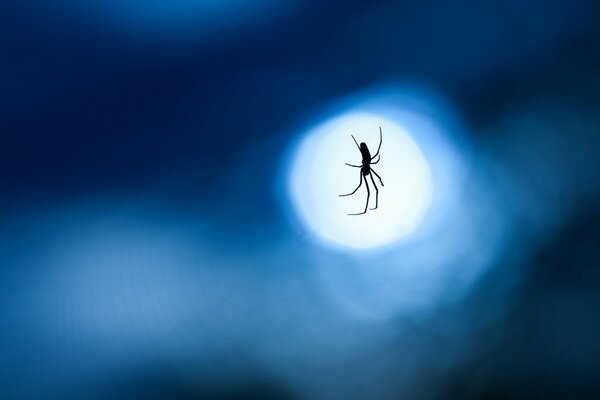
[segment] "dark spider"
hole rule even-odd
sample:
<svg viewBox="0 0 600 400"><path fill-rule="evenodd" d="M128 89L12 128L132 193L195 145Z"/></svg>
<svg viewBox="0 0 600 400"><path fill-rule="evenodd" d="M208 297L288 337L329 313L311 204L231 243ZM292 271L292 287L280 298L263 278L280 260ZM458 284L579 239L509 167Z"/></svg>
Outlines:
<svg viewBox="0 0 600 400"><path fill-rule="evenodd" d="M379 162L380 158L373 162L376 157L380 157L379 153L382 142L382 132L381 127L379 127L380 133L380 143L376 154L372 158L366 144L362 141L360 147L353 135L351 135L359 150L362 156L362 165L354 165L346 163L345 164L352 167L361 168L360 173L360 182L357 188L352 192L347 194L339 195L340 197L352 195L361 187L363 180L363 175L365 178L365 183L367 190L367 200L364 212L353 214L347 214L350 215L358 215L365 214L368 208L370 193L369 187L366 176L370 175L374 187L376 191L376 204L374 208L371 208L372 211L378 207L378 188L376 185L372 174L375 174L378 178L382 186L384 186L381 178L370 166Z"/></svg>

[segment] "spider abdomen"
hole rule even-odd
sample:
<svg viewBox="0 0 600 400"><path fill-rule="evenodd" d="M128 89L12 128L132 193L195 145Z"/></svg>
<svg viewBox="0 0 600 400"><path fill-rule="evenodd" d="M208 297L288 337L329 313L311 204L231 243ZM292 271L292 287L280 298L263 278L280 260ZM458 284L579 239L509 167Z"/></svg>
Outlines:
<svg viewBox="0 0 600 400"><path fill-rule="evenodd" d="M360 150L362 158L362 163L365 164L369 164L371 161L371 157L370 152L367 146L363 141L360 145Z"/></svg>

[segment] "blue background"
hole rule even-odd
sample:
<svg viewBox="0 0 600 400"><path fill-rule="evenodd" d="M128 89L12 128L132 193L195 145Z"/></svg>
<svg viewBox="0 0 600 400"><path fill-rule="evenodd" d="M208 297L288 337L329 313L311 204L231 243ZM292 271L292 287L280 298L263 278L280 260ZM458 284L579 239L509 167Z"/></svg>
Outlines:
<svg viewBox="0 0 600 400"><path fill-rule="evenodd" d="M598 199L600 194L600 9L596 1L294 1L33 1L0 3L0 369L0 398L594 398L600 395L600 240ZM427 244L444 265L477 265L478 277L460 289L437 270L430 275L447 291L422 305L420 289L404 278L398 290L415 289L409 302L390 302L379 286L376 258L358 258L322 247L290 216L282 180L290 150L305 125L333 103L371 88L402 87L406 82L429 88L445 100L463 127L465 142L458 143L478 184L467 185L471 223L480 238L493 229L493 240L453 244L452 251ZM369 312L350 312L339 304L352 297ZM370 281L344 272L346 265L368 272ZM407 261L392 253L384 256L386 268Z"/></svg>

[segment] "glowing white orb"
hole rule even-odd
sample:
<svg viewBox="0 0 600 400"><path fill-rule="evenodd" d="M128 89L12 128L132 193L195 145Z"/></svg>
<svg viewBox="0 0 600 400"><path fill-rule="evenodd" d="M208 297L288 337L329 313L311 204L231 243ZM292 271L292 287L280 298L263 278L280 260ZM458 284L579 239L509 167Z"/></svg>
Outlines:
<svg viewBox="0 0 600 400"><path fill-rule="evenodd" d="M289 178L289 188L294 205L305 224L319 237L325 239L327 243L362 249L371 248L391 243L407 236L417 228L430 205L433 189L431 170L426 159L408 130L396 122L372 113L359 113L353 112L332 118L309 130L301 141L292 160L291 174ZM359 144L365 142L373 156L376 152L380 141L379 126L384 134L380 154L380 161L371 167L381 176L384 186L373 176L379 191L378 208L361 215L352 216L347 214L363 212L367 201L367 191L364 178L361 187L352 196L342 197L338 195L352 192L360 182L360 169L345 165L345 163L361 165L361 153L351 137L352 133ZM367 175L366 182L370 188L369 209L376 206L376 192L371 177Z"/></svg>

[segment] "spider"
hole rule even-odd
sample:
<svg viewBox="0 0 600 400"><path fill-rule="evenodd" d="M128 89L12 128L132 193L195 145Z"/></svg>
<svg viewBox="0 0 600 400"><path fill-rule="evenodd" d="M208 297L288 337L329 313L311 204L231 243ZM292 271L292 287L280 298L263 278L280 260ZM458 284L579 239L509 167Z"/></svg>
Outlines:
<svg viewBox="0 0 600 400"><path fill-rule="evenodd" d="M350 193L339 195L340 197L349 196L355 193L361 186L363 182L363 175L364 177L367 190L367 199L365 209L362 213L348 214L349 215L358 215L365 214L367 211L369 203L370 192L368 183L366 178L369 174L376 191L376 204L374 208L371 208L372 211L378 207L378 188L375 183L373 176L374 173L378 178L383 188L384 185L381 178L371 167L371 165L376 164L380 161L380 156L379 153L382 143L382 132L381 127L379 127L380 133L380 143L376 154L372 158L366 144L363 141L359 146L353 135L351 135L359 150L362 156L362 165L356 165L345 163L347 165L352 167L361 168L360 173L360 182L356 189ZM373 161L376 157L379 157L374 163Z"/></svg>

